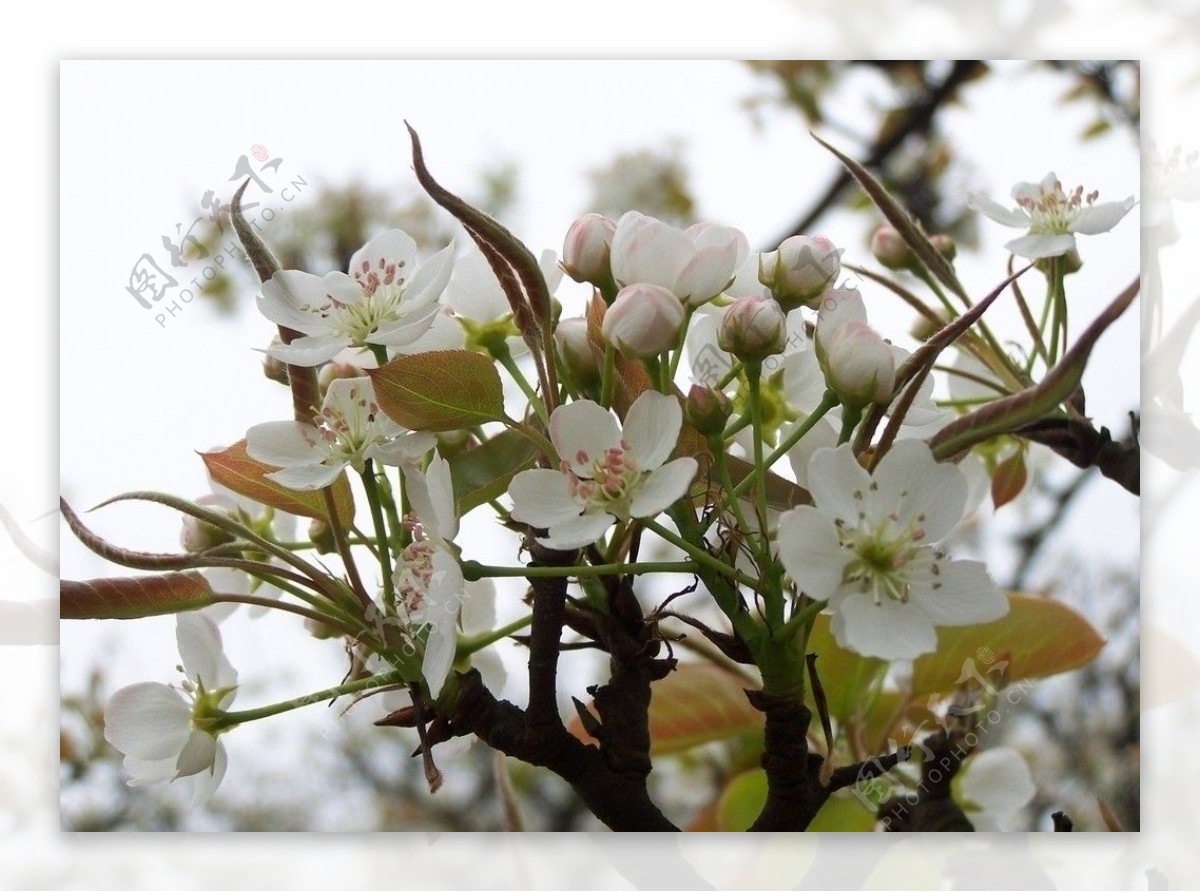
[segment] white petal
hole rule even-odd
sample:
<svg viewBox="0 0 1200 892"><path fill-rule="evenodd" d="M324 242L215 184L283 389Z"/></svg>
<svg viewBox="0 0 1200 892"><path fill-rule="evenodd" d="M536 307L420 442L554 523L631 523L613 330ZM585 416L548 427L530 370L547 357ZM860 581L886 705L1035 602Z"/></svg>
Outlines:
<svg viewBox="0 0 1200 892"><path fill-rule="evenodd" d="M1086 207L1080 211L1070 228L1075 232L1081 234L1097 234L1111 230L1132 208L1136 201L1131 197L1119 202L1107 202Z"/></svg>
<svg viewBox="0 0 1200 892"><path fill-rule="evenodd" d="M445 289L454 268L454 245L451 244L426 260L414 274L408 284L404 297L404 305L416 308L433 303Z"/></svg>
<svg viewBox="0 0 1200 892"><path fill-rule="evenodd" d="M556 252L550 249L546 249L541 254L539 261L539 268L546 283L548 292L553 295L561 283L564 273L562 267L559 265Z"/></svg>
<svg viewBox="0 0 1200 892"><path fill-rule="evenodd" d="M723 245L707 247L697 251L680 272L671 288L681 300L698 307L724 290L733 279L738 261L738 245L732 243Z"/></svg>
<svg viewBox="0 0 1200 892"><path fill-rule="evenodd" d="M962 769L952 783L954 795L964 807L989 813L1002 820L1023 808L1033 799L1037 791L1026 762L1016 750L1005 747L975 753L964 762Z"/></svg>
<svg viewBox="0 0 1200 892"><path fill-rule="evenodd" d="M201 683L206 690L210 691L235 685L237 680L237 674L224 655L220 633L216 625L210 620L195 611L177 614L176 638L184 669L189 678Z"/></svg>
<svg viewBox="0 0 1200 892"><path fill-rule="evenodd" d="M858 526L860 512L866 509L865 499L871 480L870 475L859 464L849 443L833 449L818 449L810 460L807 475L807 486L821 512L832 519L841 519L854 527Z"/></svg>
<svg viewBox="0 0 1200 892"><path fill-rule="evenodd" d="M629 513L634 517L652 517L665 510L686 494L698 470L698 462L692 457L681 457L658 468L642 481L632 496Z"/></svg>
<svg viewBox="0 0 1200 892"><path fill-rule="evenodd" d="M413 239L402 230L391 230L382 233L369 241L351 256L348 272L353 278L373 271L377 272L390 263L395 263L400 269L400 274L407 279L412 273L418 250Z"/></svg>
<svg viewBox="0 0 1200 892"><path fill-rule="evenodd" d="M812 455L820 448L835 448L838 440L838 432L831 423L822 417L788 453L788 459L792 466L798 484L808 489L808 470ZM792 425L783 433L786 437L796 425Z"/></svg>
<svg viewBox="0 0 1200 892"><path fill-rule="evenodd" d="M317 447L319 433L314 426L293 421L277 421L256 425L247 432L246 443L247 455L256 461L276 467L286 467L318 463L326 454Z"/></svg>
<svg viewBox="0 0 1200 892"><path fill-rule="evenodd" d="M448 462L435 452L429 465L424 474L410 464L403 464L402 469L407 486L412 508L429 534L438 536L445 541L452 540L457 532L457 517L454 510L453 495Z"/></svg>
<svg viewBox="0 0 1200 892"><path fill-rule="evenodd" d="M313 464L286 468L265 475L265 477L274 481L287 488L303 491L309 491L323 488L331 484L344 469L344 465L340 463L334 463L329 465L319 464Z"/></svg>
<svg viewBox="0 0 1200 892"><path fill-rule="evenodd" d="M380 463L392 466L400 466L406 463L415 461L428 452L437 444L436 436L428 432L407 432L386 443L378 444L368 450L365 457L374 459Z"/></svg>
<svg viewBox="0 0 1200 892"><path fill-rule="evenodd" d="M176 691L164 684L147 682L124 687L115 692L109 701L105 714L104 738L123 753L139 760L161 760L176 757L186 744L190 731L191 709Z"/></svg>
<svg viewBox="0 0 1200 892"><path fill-rule="evenodd" d="M1009 609L1009 601L988 575L984 564L976 561L961 560L949 561L943 560L938 562L939 573L935 576L925 566L914 567L910 575L910 600L922 610L935 625L960 626L991 622L1005 615ZM930 561L932 556L923 552L920 558L922 565Z"/></svg>
<svg viewBox="0 0 1200 892"><path fill-rule="evenodd" d="M912 522L919 523L925 534L925 542L937 542L944 538L962 518L967 498L967 482L962 472L953 464L936 462L929 447L919 440L902 440L895 443L881 460L873 475L877 489L873 495L877 510L873 516L880 517L896 513L898 524L905 527Z"/></svg>
<svg viewBox="0 0 1200 892"><path fill-rule="evenodd" d="M368 343L392 347L400 347L408 345L422 337L431 329L443 309L438 303L430 303L425 305L412 308L410 312L406 307L405 312L400 319L393 322L381 324L367 339Z"/></svg>
<svg viewBox="0 0 1200 892"><path fill-rule="evenodd" d="M566 461L577 474L590 476L590 465L607 450L620 442L621 432L615 419L609 411L591 400L581 400L557 407L550 418L550 433L551 439L562 460Z"/></svg>
<svg viewBox="0 0 1200 892"><path fill-rule="evenodd" d="M613 516L603 512L594 512L555 525L550 529L547 537L539 538L538 541L549 548L568 550L592 544L600 538L615 520Z"/></svg>
<svg viewBox="0 0 1200 892"><path fill-rule="evenodd" d="M493 580L488 577L465 584L465 595L460 612L460 624L467 635L475 635L492 630L496 624L496 592Z"/></svg>
<svg viewBox="0 0 1200 892"><path fill-rule="evenodd" d="M227 755L223 743L216 741L212 771L205 771L193 776L193 791L192 802L193 806L200 806L207 802L212 796L220 784L225 774L227 766Z"/></svg>
<svg viewBox="0 0 1200 892"><path fill-rule="evenodd" d="M176 763L177 776L182 777L194 775L204 771L212 769L215 759L217 742L215 737L202 731L193 730Z"/></svg>
<svg viewBox="0 0 1200 892"><path fill-rule="evenodd" d="M816 338L822 349L826 349L834 334L842 324L852 321L867 324L867 314L861 293L852 288L842 288L828 291L820 298L816 331Z"/></svg>
<svg viewBox="0 0 1200 892"><path fill-rule="evenodd" d="M134 787L162 783L167 783L177 778L177 771L176 766L177 756L173 755L169 758L157 760L144 760L126 756L123 762L123 766L128 777L127 784Z"/></svg>
<svg viewBox="0 0 1200 892"><path fill-rule="evenodd" d="M695 245L683 232L663 222L636 212L626 212L618 222L611 248L611 263L614 279L622 286L639 282L659 285L671 289L683 268L695 253Z"/></svg>
<svg viewBox="0 0 1200 892"><path fill-rule="evenodd" d="M968 199L968 207L979 211L991 219L1004 225L1016 228L1028 228L1030 224L1030 217L1022 210L1015 208L1007 208L987 197L979 194L971 194Z"/></svg>
<svg viewBox="0 0 1200 892"><path fill-rule="evenodd" d="M333 334L321 334L297 338L289 344L272 346L265 351L269 356L291 365L310 367L318 365L331 360L352 343L350 338Z"/></svg>
<svg viewBox="0 0 1200 892"><path fill-rule="evenodd" d="M417 339L406 344L391 346L394 353L404 355L411 355L438 350L450 350L463 349L465 342L465 331L448 307L441 307L435 314L430 328Z"/></svg>
<svg viewBox="0 0 1200 892"><path fill-rule="evenodd" d="M886 659L912 659L935 650L937 641L933 624L918 607L885 598L877 605L869 594L854 592L838 599L831 627L836 639L841 646L865 656L874 656Z"/></svg>
<svg viewBox="0 0 1200 892"><path fill-rule="evenodd" d="M361 290L346 274L334 273L321 277L298 271L283 270L274 274L263 286L262 295L257 302L260 311L272 322L305 334L317 335L329 332L329 324L318 311L334 300L343 303L352 303L361 299Z"/></svg>
<svg viewBox="0 0 1200 892"><path fill-rule="evenodd" d="M816 357L815 349L798 349L785 357L782 364L784 396L790 406L807 414L817 407L823 397L827 387L824 376ZM791 338L789 344L795 339Z"/></svg>
<svg viewBox="0 0 1200 892"><path fill-rule="evenodd" d="M486 322L498 319L512 311L496 277L483 255L478 250L474 250L456 262L452 277L445 291L445 300L459 316L479 322Z"/></svg>
<svg viewBox="0 0 1200 892"><path fill-rule="evenodd" d="M1042 235L1026 235L1006 243L1005 248L1015 255L1031 259L1037 259L1063 255L1075 247L1076 243L1074 236L1070 234L1044 234Z"/></svg>
<svg viewBox="0 0 1200 892"><path fill-rule="evenodd" d="M645 471L654 470L663 464L675 448L682 424L682 411L676 396L646 390L631 406L626 416L621 438L629 444L629 451L639 470Z"/></svg>
<svg viewBox="0 0 1200 892"><path fill-rule="evenodd" d="M507 681L507 672L503 660L493 647L473 653L471 657L471 665L480 672L483 682L487 690L498 693L502 690Z"/></svg>
<svg viewBox="0 0 1200 892"><path fill-rule="evenodd" d="M546 469L533 469L518 473L510 483L509 494L513 501L512 518L521 522L530 524L537 528L548 528L575 518L583 508L571 495L567 476L563 472Z"/></svg>
<svg viewBox="0 0 1200 892"><path fill-rule="evenodd" d="M811 597L819 600L826 599L835 593L841 584L846 561L845 551L840 547L834 525L829 518L812 506L800 506L781 515L778 528L778 552L785 569L799 588Z"/></svg>

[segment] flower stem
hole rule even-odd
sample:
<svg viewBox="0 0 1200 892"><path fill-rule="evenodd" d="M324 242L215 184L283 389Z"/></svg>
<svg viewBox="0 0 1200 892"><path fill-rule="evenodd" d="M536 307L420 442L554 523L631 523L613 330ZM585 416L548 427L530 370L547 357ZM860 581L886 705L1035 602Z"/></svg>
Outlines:
<svg viewBox="0 0 1200 892"><path fill-rule="evenodd" d="M604 363L602 372L601 405L607 408L611 408L613 395L615 387L616 363L616 349L613 344L609 343L605 345Z"/></svg>
<svg viewBox="0 0 1200 892"><path fill-rule="evenodd" d="M456 659L461 659L470 655L508 637L514 633L530 625L532 618L532 613L511 622L497 629L462 639L458 642L456 650Z"/></svg>
<svg viewBox="0 0 1200 892"><path fill-rule="evenodd" d="M383 588L383 601L388 615L395 614L395 594L392 581L392 565L388 540L388 531L385 523L372 460L367 458L361 475L369 504L378 544Z"/></svg>
<svg viewBox="0 0 1200 892"><path fill-rule="evenodd" d="M754 466L753 470L756 511L759 527L758 531L761 540L764 544L767 538L766 481L767 467L764 463L761 394L760 390L761 378L761 363L745 361L744 365L749 386L752 424Z"/></svg>
<svg viewBox="0 0 1200 892"><path fill-rule="evenodd" d="M473 560L462 561L463 577L468 581L494 577L550 578L563 577L575 578L617 575L635 575L660 572L692 573L694 564L690 561L669 561L626 563L617 562L593 565L567 566L537 566L513 567L485 565Z"/></svg>
<svg viewBox="0 0 1200 892"><path fill-rule="evenodd" d="M506 343L502 343L492 349L492 355L506 370L517 384L544 425L548 426L548 417L545 405L520 369L512 355Z"/></svg>
<svg viewBox="0 0 1200 892"><path fill-rule="evenodd" d="M757 588L757 581L744 574L710 554L704 549L689 542L655 521L648 519L643 519L644 525L662 538L684 551L694 562L751 588Z"/></svg>
<svg viewBox="0 0 1200 892"><path fill-rule="evenodd" d="M317 692L260 708L231 712L222 712L213 718L211 730L215 732L225 730L246 722L277 715L306 706L343 696L404 683L404 679L399 670L346 683Z"/></svg>

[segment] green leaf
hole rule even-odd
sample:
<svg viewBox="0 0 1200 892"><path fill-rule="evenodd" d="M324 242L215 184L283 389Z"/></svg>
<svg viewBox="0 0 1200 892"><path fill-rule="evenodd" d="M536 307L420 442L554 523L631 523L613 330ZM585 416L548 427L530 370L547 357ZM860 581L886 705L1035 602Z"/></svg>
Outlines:
<svg viewBox="0 0 1200 892"><path fill-rule="evenodd" d="M734 777L726 787L719 800L717 811L717 824L719 830L729 832L746 832L761 812L766 803L768 787L765 771L759 767L742 773Z"/></svg>
<svg viewBox="0 0 1200 892"><path fill-rule="evenodd" d="M808 638L807 651L818 654L816 672L825 693L829 713L834 719L845 720L862 711L866 705L866 694L887 666L887 661L873 657L865 657L839 646L831 633L831 617L825 614L817 614ZM805 697L811 708L814 704L810 690Z"/></svg>
<svg viewBox="0 0 1200 892"><path fill-rule="evenodd" d="M969 677L980 678L994 685L999 679L1000 669L1007 682L1051 676L1082 666L1094 658L1105 642L1083 616L1062 603L1041 597L1009 593L1010 612L992 623L965 627L939 627L937 651L914 660L912 689L913 697L953 690Z"/></svg>
<svg viewBox="0 0 1200 892"><path fill-rule="evenodd" d="M520 432L509 430L490 438L481 444L451 458L449 462L455 502L456 512L460 518L477 506L501 495L506 491L512 478L517 472L532 466L537 453L536 447Z"/></svg>
<svg viewBox="0 0 1200 892"><path fill-rule="evenodd" d="M384 412L396 422L412 430L439 432L467 428L504 418L504 399L501 381L492 359L481 354L463 350L445 350L397 357L381 368L367 371L373 381L377 399Z"/></svg>
<svg viewBox="0 0 1200 892"><path fill-rule="evenodd" d="M762 732L763 715L751 706L744 692L750 682L736 674L709 663L681 663L676 670L663 679L653 683L649 717L652 755L662 755L680 752L704 743ZM578 716L572 716L567 729L582 741L591 742L592 738L584 730Z"/></svg>
<svg viewBox="0 0 1200 892"><path fill-rule="evenodd" d="M63 619L132 619L171 614L203 608L215 603L214 592L199 573L189 572L118 578L105 578L82 581L62 580L60 587L60 614Z"/></svg>
<svg viewBox="0 0 1200 892"><path fill-rule="evenodd" d="M874 828L876 821L875 811L867 807L866 803L852 793L841 792L830 797L823 805L807 828L805 832L871 832Z"/></svg>
<svg viewBox="0 0 1200 892"><path fill-rule="evenodd" d="M311 518L327 520L326 500L322 490L308 491L290 489L264 476L278 469L258 462L248 456L244 439L226 449L200 454L209 472L217 483L241 495L282 511ZM344 472L331 484L339 522L347 525L354 517L353 495Z"/></svg>

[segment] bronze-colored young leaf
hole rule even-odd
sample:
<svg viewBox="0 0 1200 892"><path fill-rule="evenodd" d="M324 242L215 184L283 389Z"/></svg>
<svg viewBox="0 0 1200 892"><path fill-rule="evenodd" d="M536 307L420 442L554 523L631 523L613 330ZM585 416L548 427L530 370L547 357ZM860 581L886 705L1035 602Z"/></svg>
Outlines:
<svg viewBox="0 0 1200 892"><path fill-rule="evenodd" d="M504 416L504 399L501 381L493 361L482 354L461 350L444 350L397 357L379 369L368 370L381 408L394 421L412 430L429 431L448 431L472 427L487 422L501 420Z"/></svg>
<svg viewBox="0 0 1200 892"><path fill-rule="evenodd" d="M63 619L132 619L171 614L203 608L215 603L212 589L199 573L187 572L116 578L104 578L81 581L63 580L60 585L60 614Z"/></svg>
<svg viewBox="0 0 1200 892"><path fill-rule="evenodd" d="M475 447L452 457L449 461L456 511L460 517L476 507L503 494L516 473L532 466L537 454L536 448L521 432L509 430L492 437Z"/></svg>
<svg viewBox="0 0 1200 892"><path fill-rule="evenodd" d="M709 663L684 663L662 680L653 683L649 719L652 756L680 752L701 744L761 732L763 721L762 714L751 706L744 692L748 684L747 680L732 672ZM593 742L577 716L572 716L567 729L578 738L586 742Z"/></svg>
<svg viewBox="0 0 1200 892"><path fill-rule="evenodd" d="M1023 450L1019 450L996 466L992 475L991 484L991 494L994 508L998 509L1016 498L1024 489L1027 479L1027 473Z"/></svg>
<svg viewBox="0 0 1200 892"><path fill-rule="evenodd" d="M937 651L918 658L913 665L912 694L917 697L937 692L949 692L972 676L994 685L1003 677L1009 683L1024 679L1047 677L1079 667L1093 659L1105 642L1084 617L1065 604L1046 598L1015 593L1009 593L1010 611L1003 617L990 623L965 627L939 627Z"/></svg>
<svg viewBox="0 0 1200 892"><path fill-rule="evenodd" d="M217 483L239 494L284 512L322 520L328 519L325 497L322 490L306 491L290 489L264 476L278 469L256 461L248 456L244 439L225 449L201 454L209 473ZM340 522L349 523L354 517L353 495L344 472L332 485L334 500Z"/></svg>

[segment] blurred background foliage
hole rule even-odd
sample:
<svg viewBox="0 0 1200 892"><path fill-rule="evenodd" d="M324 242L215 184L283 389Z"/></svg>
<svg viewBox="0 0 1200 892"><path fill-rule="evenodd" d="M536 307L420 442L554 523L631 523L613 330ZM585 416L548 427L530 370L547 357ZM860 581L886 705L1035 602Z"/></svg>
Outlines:
<svg viewBox="0 0 1200 892"><path fill-rule="evenodd" d="M371 726L368 710L352 710L306 744L310 782L297 786L266 751L251 785L226 785L205 810L192 810L180 785L130 790L121 775L121 756L103 740L103 705L112 692L99 665L85 690L61 692L61 819L63 830L165 830L576 830L601 828L562 781L530 766L497 757L482 745L467 747L438 795L428 795L419 759L408 758L418 743L415 732ZM1112 485L1086 470L1051 482L1034 467L1029 497L1004 510L1024 512L1007 541L1009 576L997 578L1003 588L1050 591L1073 607L1082 604L1108 643L1097 660L1080 671L1041 683L1017 705L988 745L1016 746L1040 781L1038 797L1023 814L1023 829L1047 829L1051 811L1067 810L1079 829L1139 829L1139 750L1138 581L1133 568L1057 559L1051 568L1037 565L1074 499L1089 485ZM971 85L992 76L988 63L973 61L757 61L744 62L757 76L759 88L744 99L744 116L719 126L769 128L773 110L782 110L838 138L841 149L869 167L930 233L947 233L967 251L976 244L975 219L966 208L967 193L979 185L974 160L961 157L940 124L944 110L965 103ZM284 268L344 271L353 252L381 229L403 228L429 251L452 240L450 224L421 192L384 190L358 181L318 185L319 193L272 226L272 244ZM678 225L703 220L703 209L687 167L685 145L677 142L622 153L589 174L592 198L578 213L638 210ZM1086 107L1089 122L1077 135L1082 142L1118 130L1136 145L1140 118L1139 65L1133 61L1027 63L1055 71L1062 86L1056 101ZM650 782L669 815L684 825L716 797L732 773L747 766L736 741L658 761ZM848 176L838 174L822 187L808 206L796 208L795 223L755 250L771 250L791 234L818 232L823 219L837 208L862 212L862 256L879 218ZM522 170L518 161L503 160L478 174L478 182L462 196L500 219L520 210ZM245 263L231 266L205 285L202 296L223 314L246 312L258 283ZM873 119L840 120L845 95L869 94ZM228 220L197 234L201 245L215 254L228 238Z"/></svg>

